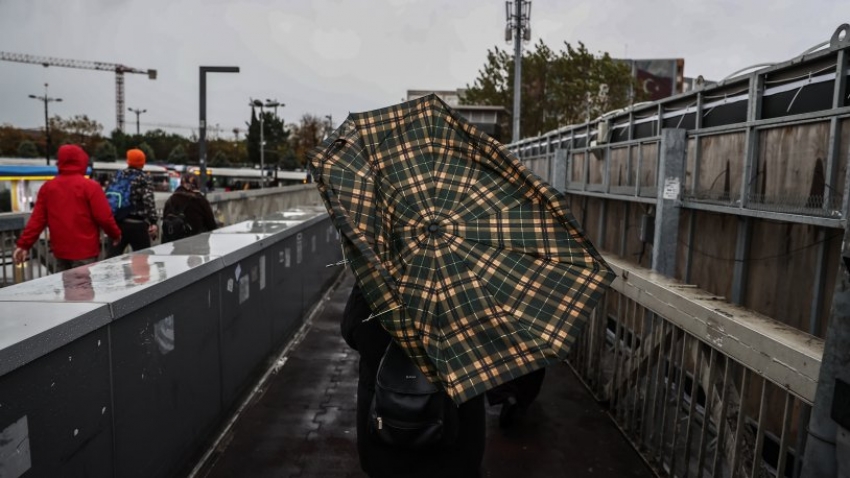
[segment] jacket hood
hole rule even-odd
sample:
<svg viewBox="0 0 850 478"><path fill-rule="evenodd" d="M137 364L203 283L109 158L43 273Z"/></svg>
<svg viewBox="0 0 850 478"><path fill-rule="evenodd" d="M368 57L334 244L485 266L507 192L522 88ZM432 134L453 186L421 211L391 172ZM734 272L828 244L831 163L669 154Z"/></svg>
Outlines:
<svg viewBox="0 0 850 478"><path fill-rule="evenodd" d="M73 145L62 145L57 152L57 161L58 169L60 174L85 174L88 165L89 157L79 146Z"/></svg>

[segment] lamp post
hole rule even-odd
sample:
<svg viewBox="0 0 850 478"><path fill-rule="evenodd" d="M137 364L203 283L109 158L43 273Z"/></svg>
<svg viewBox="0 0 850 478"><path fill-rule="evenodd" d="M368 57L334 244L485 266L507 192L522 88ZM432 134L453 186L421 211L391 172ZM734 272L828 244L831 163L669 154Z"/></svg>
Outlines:
<svg viewBox="0 0 850 478"><path fill-rule="evenodd" d="M206 75L208 72L215 73L237 73L241 70L236 66L226 67L201 66L199 68L200 97L199 118L199 156L201 192L205 194L207 190L206 181L207 177L206 170Z"/></svg>
<svg viewBox="0 0 850 478"><path fill-rule="evenodd" d="M250 104L254 107L258 107L260 110L260 142L259 146L260 150L260 164L261 176L260 187L264 188L265 177L264 174L264 117L263 102L259 100L252 100Z"/></svg>
<svg viewBox="0 0 850 478"><path fill-rule="evenodd" d="M274 114L276 118L277 116L277 109L278 107L282 107L286 106L282 103L281 103L276 100L266 99L265 107L273 107L274 109Z"/></svg>
<svg viewBox="0 0 850 478"><path fill-rule="evenodd" d="M136 116L137 136L140 134L140 127L139 118L140 114L145 113L147 109L140 109L128 108L129 111L135 113Z"/></svg>
<svg viewBox="0 0 850 478"><path fill-rule="evenodd" d="M328 137L333 128L333 120L332 115L325 115L325 119L327 120L325 126L325 132L323 136L323 139Z"/></svg>
<svg viewBox="0 0 850 478"><path fill-rule="evenodd" d="M48 104L51 102L61 102L62 98L52 98L48 96L48 83L44 84L45 91L44 96L28 95L29 98L36 99L44 103L45 129L45 135L46 139L45 148L45 154L46 164L49 165L49 154L51 147L51 142L49 129L49 125Z"/></svg>
<svg viewBox="0 0 850 478"><path fill-rule="evenodd" d="M524 0L515 0L506 2L506 12L507 22L505 34L506 41L510 41L513 37L514 45L514 60L515 64L514 79L513 126L512 142L517 143L520 139L521 82L522 41L530 41L530 20L531 2Z"/></svg>
<svg viewBox="0 0 850 478"><path fill-rule="evenodd" d="M260 187L265 188L266 177L264 157L265 146L264 139L264 107L274 107L275 117L277 117L277 108L286 106L286 105L275 100L266 99L265 104L260 100L251 100L248 106L259 108L260 112L260 162L261 178Z"/></svg>

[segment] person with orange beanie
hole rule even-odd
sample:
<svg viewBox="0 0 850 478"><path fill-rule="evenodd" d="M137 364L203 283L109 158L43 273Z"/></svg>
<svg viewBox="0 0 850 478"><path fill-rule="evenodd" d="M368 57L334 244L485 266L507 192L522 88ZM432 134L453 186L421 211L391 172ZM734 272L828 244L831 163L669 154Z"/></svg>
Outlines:
<svg viewBox="0 0 850 478"><path fill-rule="evenodd" d="M126 154L127 168L117 173L108 190L106 195L113 194L110 190L119 190L129 182L129 192L130 206L117 218L122 234L121 241L110 248L108 256L112 257L122 254L128 245L135 251L151 247L151 240L156 238L158 233L158 217L151 178L143 170L146 160L144 152L139 149L129 149Z"/></svg>
<svg viewBox="0 0 850 478"><path fill-rule="evenodd" d="M50 245L56 260L56 272L95 262L100 254L101 228L116 244L121 238L121 231L115 221L104 193L98 183L84 176L90 159L83 149L76 145L62 145L57 152L58 175L47 182L39 189L34 209L17 243L13 256L15 263L22 263L46 226L50 232Z"/></svg>

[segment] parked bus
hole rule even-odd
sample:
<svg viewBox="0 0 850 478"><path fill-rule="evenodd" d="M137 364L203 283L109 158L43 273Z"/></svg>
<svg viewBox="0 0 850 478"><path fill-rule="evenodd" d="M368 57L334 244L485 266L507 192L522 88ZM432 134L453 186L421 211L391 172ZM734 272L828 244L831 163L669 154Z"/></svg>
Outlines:
<svg viewBox="0 0 850 478"><path fill-rule="evenodd" d="M101 162L95 161L93 164L92 179L97 181L105 188L117 172L127 168L126 163L122 161L118 162ZM170 173L166 167L152 164L145 164L143 171L150 175L155 191L165 192L169 192L173 190L171 186Z"/></svg>
<svg viewBox="0 0 850 478"><path fill-rule="evenodd" d="M31 211L41 185L58 174L58 170L53 159L51 165L45 165L40 159L14 158L0 158L0 212L27 212ZM93 162L86 175L97 181L105 188L117 172L127 167L125 162ZM155 191L169 192L173 190L169 170L161 166L145 164L144 171L151 176Z"/></svg>
<svg viewBox="0 0 850 478"><path fill-rule="evenodd" d="M261 170L250 168L237 168L213 167L207 169L207 175L213 190L217 189L225 191L255 189L260 188L263 177ZM265 187L271 187L306 183L310 182L309 174L305 171L282 171L266 170ZM192 166L187 170L195 174L200 174L200 167Z"/></svg>
<svg viewBox="0 0 850 478"><path fill-rule="evenodd" d="M32 160L23 160L17 161L4 158L0 162L0 212L27 212L31 211L40 188L45 182L55 177L58 172L56 166L41 165L40 162Z"/></svg>

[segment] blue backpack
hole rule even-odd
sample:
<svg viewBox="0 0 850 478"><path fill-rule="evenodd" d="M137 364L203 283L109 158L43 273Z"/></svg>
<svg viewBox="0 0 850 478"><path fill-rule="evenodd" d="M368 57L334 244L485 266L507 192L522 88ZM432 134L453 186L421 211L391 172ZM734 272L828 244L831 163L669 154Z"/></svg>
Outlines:
<svg viewBox="0 0 850 478"><path fill-rule="evenodd" d="M117 173L107 188L105 193L114 217L116 221L120 221L126 218L133 210L131 195L132 184L138 173L137 171L132 171L127 173L123 170Z"/></svg>

